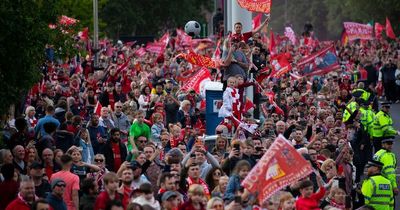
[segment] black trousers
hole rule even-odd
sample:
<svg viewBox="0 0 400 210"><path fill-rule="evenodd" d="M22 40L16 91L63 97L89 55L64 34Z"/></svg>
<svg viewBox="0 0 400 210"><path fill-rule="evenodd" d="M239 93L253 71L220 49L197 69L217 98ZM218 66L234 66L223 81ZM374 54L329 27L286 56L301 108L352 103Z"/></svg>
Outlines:
<svg viewBox="0 0 400 210"><path fill-rule="evenodd" d="M396 101L398 99L397 92L398 88L395 82L396 81L387 81L389 82L384 82L383 85L386 98L389 101Z"/></svg>

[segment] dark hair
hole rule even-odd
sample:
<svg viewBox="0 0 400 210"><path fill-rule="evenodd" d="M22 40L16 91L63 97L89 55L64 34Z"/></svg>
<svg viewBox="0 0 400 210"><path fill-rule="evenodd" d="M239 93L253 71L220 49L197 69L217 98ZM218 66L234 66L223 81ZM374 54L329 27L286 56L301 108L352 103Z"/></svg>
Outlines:
<svg viewBox="0 0 400 210"><path fill-rule="evenodd" d="M113 209L111 208L115 206L118 207L123 207L122 203L120 202L122 201L116 200L111 200L107 202L105 210L110 210Z"/></svg>
<svg viewBox="0 0 400 210"><path fill-rule="evenodd" d="M112 128L110 131L110 135L113 136L116 132L120 132L120 129L118 128Z"/></svg>
<svg viewBox="0 0 400 210"><path fill-rule="evenodd" d="M28 126L27 122L24 118L20 117L16 119L15 122L15 127L16 127L18 131L22 131Z"/></svg>
<svg viewBox="0 0 400 210"><path fill-rule="evenodd" d="M242 23L241 22L237 22L233 25L241 25L242 27Z"/></svg>
<svg viewBox="0 0 400 210"><path fill-rule="evenodd" d="M222 176L224 172L223 171L221 168L217 167L213 167L207 174L205 180L206 182L209 187L210 191L211 191L217 186L214 183L213 176L214 172L218 170L221 172L221 176Z"/></svg>
<svg viewBox="0 0 400 210"><path fill-rule="evenodd" d="M50 204L44 199L39 199L35 201L34 201L31 208L32 210L36 210L39 203L40 204Z"/></svg>
<svg viewBox="0 0 400 210"><path fill-rule="evenodd" d="M67 154L63 154L60 158L60 160L63 166L64 165L65 165L72 161L72 157L71 156Z"/></svg>
<svg viewBox="0 0 400 210"><path fill-rule="evenodd" d="M56 132L57 126L56 124L52 122L47 122L49 123L45 123L43 126L45 132L49 134L53 133L55 130Z"/></svg>
<svg viewBox="0 0 400 210"><path fill-rule="evenodd" d="M46 112L49 113L53 113L55 110L53 106L49 105L46 107Z"/></svg>
<svg viewBox="0 0 400 210"><path fill-rule="evenodd" d="M302 181L301 181L299 185L299 189L303 189L308 187L313 186L313 182L309 180L304 180Z"/></svg>
<svg viewBox="0 0 400 210"><path fill-rule="evenodd" d="M95 179L93 178L85 178L82 183L81 185L81 189L84 194L89 194L91 189L94 189L95 185Z"/></svg>
<svg viewBox="0 0 400 210"><path fill-rule="evenodd" d="M168 172L163 172L165 173L162 173L159 179L158 185L161 186L161 183L165 183L166 179L170 179L174 176L172 174Z"/></svg>
<svg viewBox="0 0 400 210"><path fill-rule="evenodd" d="M13 164L4 164L1 168L1 172L3 176L4 179L7 180L11 180L13 178L14 174L14 170L15 168Z"/></svg>

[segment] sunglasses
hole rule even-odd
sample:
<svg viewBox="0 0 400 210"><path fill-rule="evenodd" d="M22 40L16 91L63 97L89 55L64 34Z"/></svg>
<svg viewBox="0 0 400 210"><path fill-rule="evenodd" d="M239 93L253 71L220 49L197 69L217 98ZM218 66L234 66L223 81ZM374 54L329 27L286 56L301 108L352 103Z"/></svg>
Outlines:
<svg viewBox="0 0 400 210"><path fill-rule="evenodd" d="M141 140L143 141L137 141L140 143L146 143L148 141L145 140Z"/></svg>
<svg viewBox="0 0 400 210"><path fill-rule="evenodd" d="M101 159L96 159L93 161L98 162L103 162L105 160Z"/></svg>
<svg viewBox="0 0 400 210"><path fill-rule="evenodd" d="M57 187L66 187L66 184L56 184Z"/></svg>

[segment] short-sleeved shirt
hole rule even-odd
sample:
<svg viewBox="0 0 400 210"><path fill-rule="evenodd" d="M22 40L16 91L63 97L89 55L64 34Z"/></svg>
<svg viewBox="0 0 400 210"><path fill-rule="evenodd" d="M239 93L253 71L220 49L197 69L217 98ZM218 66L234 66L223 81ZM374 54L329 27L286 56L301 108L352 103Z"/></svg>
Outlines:
<svg viewBox="0 0 400 210"><path fill-rule="evenodd" d="M55 179L62 179L66 184L66 185L63 197L65 202L67 205L67 209L70 210L76 210L72 197L72 194L73 190L79 190L80 188L79 181L79 177L69 171L60 171L52 175L51 180L51 181Z"/></svg>
<svg viewBox="0 0 400 210"><path fill-rule="evenodd" d="M223 81L226 81L229 77L233 76L240 75L243 77L246 82L247 78L247 74L245 70L239 65L236 63L231 63L225 70L223 78ZM237 61L248 64L247 59L244 53L238 50L237 49L234 53L233 51L233 56ZM228 53L227 51L224 51L222 57L222 59L225 59L227 57Z"/></svg>
<svg viewBox="0 0 400 210"><path fill-rule="evenodd" d="M253 34L250 30L250 32L248 32L241 34L232 34L232 37L236 39L240 39L242 41L247 42L249 38L250 38L254 35Z"/></svg>

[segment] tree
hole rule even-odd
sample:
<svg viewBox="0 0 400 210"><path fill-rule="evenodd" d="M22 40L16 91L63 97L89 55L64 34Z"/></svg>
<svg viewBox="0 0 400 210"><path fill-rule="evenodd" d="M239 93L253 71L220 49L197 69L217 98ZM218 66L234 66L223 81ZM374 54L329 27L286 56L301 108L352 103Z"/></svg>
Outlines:
<svg viewBox="0 0 400 210"><path fill-rule="evenodd" d="M148 0L144 1L138 0L114 0L107 2L100 16L106 22L108 26L106 30L107 34L114 38L117 38L121 35L155 35L166 30L184 26L187 21L196 20L201 23L205 20L204 11L210 11L212 6L212 1L196 0Z"/></svg>
<svg viewBox="0 0 400 210"><path fill-rule="evenodd" d="M0 88L0 114L2 115L6 113L11 105L20 102L24 102L24 97L32 86L40 80L41 76L40 66L45 62L45 44L53 44L57 50L62 46L62 53L67 54L72 47L73 39L72 34L66 34L61 32L61 30L54 30L49 28L49 23L56 23L59 15L58 11L54 9L56 0L3 0L0 4L0 26L2 30L0 41L0 81L2 82Z"/></svg>

